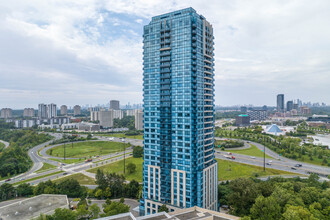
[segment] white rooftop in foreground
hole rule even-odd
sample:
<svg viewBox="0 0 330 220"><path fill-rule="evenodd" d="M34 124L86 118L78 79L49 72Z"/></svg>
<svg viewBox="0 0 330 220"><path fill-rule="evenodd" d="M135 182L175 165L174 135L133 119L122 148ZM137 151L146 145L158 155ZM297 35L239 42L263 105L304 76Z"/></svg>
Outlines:
<svg viewBox="0 0 330 220"><path fill-rule="evenodd" d="M202 219L205 220L237 220L241 218L235 216L222 213L205 209L196 206L189 208L183 209L168 213L164 212L148 215L147 216L135 217L130 213L125 213L113 216L106 217L98 219L99 220L191 220L189 219L196 220Z"/></svg>
<svg viewBox="0 0 330 220"><path fill-rule="evenodd" d="M0 207L0 219L5 220L29 220L37 217L41 214L52 214L56 208L68 208L69 206L68 200L66 195L53 195L44 194L37 196L22 200Z"/></svg>

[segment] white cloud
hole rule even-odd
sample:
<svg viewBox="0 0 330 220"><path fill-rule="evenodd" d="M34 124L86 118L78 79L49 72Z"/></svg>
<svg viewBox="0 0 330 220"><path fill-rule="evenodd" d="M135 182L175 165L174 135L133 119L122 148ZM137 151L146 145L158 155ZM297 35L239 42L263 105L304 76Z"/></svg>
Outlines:
<svg viewBox="0 0 330 220"><path fill-rule="evenodd" d="M284 93L290 98L310 99L314 101L324 101L330 103L330 60L330 28L329 2L324 0L312 2L305 0L281 1L272 1L254 0L250 1L212 0L207 2L199 0L186 1L166 0L125 0L91 1L87 0L75 1L68 0L58 1L23 1L13 0L0 3L0 89L0 106L24 107L30 103L36 106L38 102L52 102L72 104L78 103L82 104L87 103L95 104L105 102L111 98L119 99L123 102L142 102L142 26L155 15L191 6L208 19L213 25L215 31L216 77L216 104L228 105L241 103L274 104L276 93Z"/></svg>

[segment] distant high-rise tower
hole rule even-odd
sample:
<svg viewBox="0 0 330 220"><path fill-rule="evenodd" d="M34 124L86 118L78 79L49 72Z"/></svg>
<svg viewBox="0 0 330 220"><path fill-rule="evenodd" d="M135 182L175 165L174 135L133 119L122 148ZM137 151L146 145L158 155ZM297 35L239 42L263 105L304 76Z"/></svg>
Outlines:
<svg viewBox="0 0 330 220"><path fill-rule="evenodd" d="M63 115L67 115L67 106L66 105L62 105L60 108L60 114Z"/></svg>
<svg viewBox="0 0 330 220"><path fill-rule="evenodd" d="M116 110L120 110L120 102L117 100L110 100L110 109Z"/></svg>
<svg viewBox="0 0 330 220"><path fill-rule="evenodd" d="M52 104L54 103L50 104L47 106L47 116L48 118L52 118L57 117L57 108L56 104Z"/></svg>
<svg viewBox="0 0 330 220"><path fill-rule="evenodd" d="M79 105L75 105L73 111L74 109L74 116L79 115L81 115L81 107Z"/></svg>
<svg viewBox="0 0 330 220"><path fill-rule="evenodd" d="M24 108L23 115L23 117L34 117L35 116L35 112L33 108Z"/></svg>
<svg viewBox="0 0 330 220"><path fill-rule="evenodd" d="M191 8L185 9L153 17L151 22L144 27L143 78L144 114L144 154L143 177L143 198L140 202L140 214L146 215L157 212L161 204L166 204L170 211L180 208L197 206L217 211L218 166L214 156L214 57L213 29L210 23L201 15L197 14L195 10Z"/></svg>
<svg viewBox="0 0 330 220"><path fill-rule="evenodd" d="M8 108L5 108L1 109L0 117L3 118L8 119L6 118L11 118L12 116L12 109Z"/></svg>
<svg viewBox="0 0 330 220"><path fill-rule="evenodd" d="M278 94L277 97L277 111L280 112L284 112L284 94Z"/></svg>
<svg viewBox="0 0 330 220"><path fill-rule="evenodd" d="M40 119L47 118L47 105L42 103L38 105L38 116Z"/></svg>
<svg viewBox="0 0 330 220"><path fill-rule="evenodd" d="M287 101L287 105L286 108L287 106L287 111L291 111L293 108L293 101Z"/></svg>

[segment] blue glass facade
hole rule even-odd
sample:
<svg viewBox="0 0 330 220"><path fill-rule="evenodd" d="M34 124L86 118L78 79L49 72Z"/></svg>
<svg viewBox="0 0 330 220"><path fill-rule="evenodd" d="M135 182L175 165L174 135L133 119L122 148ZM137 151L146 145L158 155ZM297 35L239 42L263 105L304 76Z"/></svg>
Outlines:
<svg viewBox="0 0 330 220"><path fill-rule="evenodd" d="M196 206L217 210L217 164L214 158L214 83L213 32L212 26L192 8L182 10L154 17L150 23L144 27L143 54L144 136L143 194L143 198L140 203L140 214L149 214L157 212L159 205L165 204L174 209Z"/></svg>

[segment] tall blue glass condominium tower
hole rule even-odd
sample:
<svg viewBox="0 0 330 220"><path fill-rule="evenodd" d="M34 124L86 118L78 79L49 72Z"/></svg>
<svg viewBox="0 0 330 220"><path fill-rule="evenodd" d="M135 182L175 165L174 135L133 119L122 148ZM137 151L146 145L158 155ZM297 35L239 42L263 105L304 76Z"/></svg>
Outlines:
<svg viewBox="0 0 330 220"><path fill-rule="evenodd" d="M144 154L143 177L143 198L140 202L140 215L154 214L164 204L171 210L196 206L217 211L217 163L214 156L214 57L213 28L209 22L192 8L185 9L154 17L150 23L144 27L143 78L144 104Z"/></svg>

